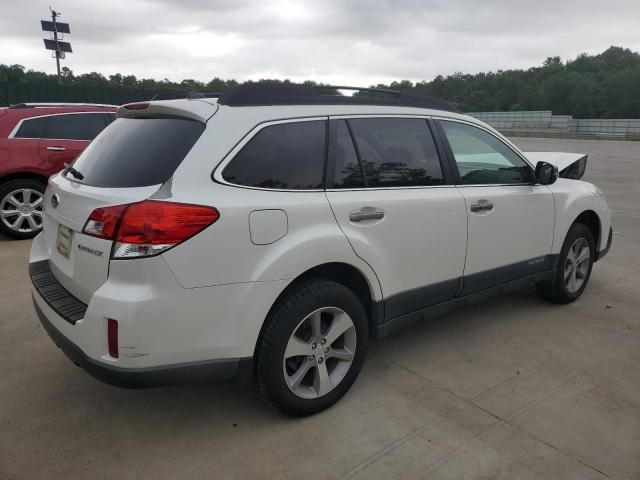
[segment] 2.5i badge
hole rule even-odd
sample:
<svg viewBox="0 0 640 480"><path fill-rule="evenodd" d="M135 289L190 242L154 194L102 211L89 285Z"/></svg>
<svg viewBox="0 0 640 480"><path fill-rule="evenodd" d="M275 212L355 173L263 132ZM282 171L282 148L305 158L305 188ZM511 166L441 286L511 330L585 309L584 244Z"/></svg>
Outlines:
<svg viewBox="0 0 640 480"><path fill-rule="evenodd" d="M81 244L78 244L78 249L81 251L86 252L99 257L103 256L104 252L99 250L90 248L85 246Z"/></svg>

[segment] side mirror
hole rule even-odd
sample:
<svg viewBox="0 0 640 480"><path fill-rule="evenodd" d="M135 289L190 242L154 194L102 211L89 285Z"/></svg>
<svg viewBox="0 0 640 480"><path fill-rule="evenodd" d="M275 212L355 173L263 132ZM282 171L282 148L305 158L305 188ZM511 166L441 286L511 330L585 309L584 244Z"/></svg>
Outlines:
<svg viewBox="0 0 640 480"><path fill-rule="evenodd" d="M543 185L548 185L553 184L557 180L558 176L558 170L557 166L551 164L543 161L539 161L536 165L535 172L535 177L537 182Z"/></svg>

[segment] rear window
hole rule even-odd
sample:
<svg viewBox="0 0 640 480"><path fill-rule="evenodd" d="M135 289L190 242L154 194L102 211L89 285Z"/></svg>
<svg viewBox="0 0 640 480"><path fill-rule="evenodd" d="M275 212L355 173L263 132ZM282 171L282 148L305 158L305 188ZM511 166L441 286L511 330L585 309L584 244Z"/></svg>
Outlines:
<svg viewBox="0 0 640 480"><path fill-rule="evenodd" d="M326 121L306 121L280 124L266 127L257 133L224 170L223 177L228 182L246 186L279 189L315 189L322 188L323 184L326 132Z"/></svg>
<svg viewBox="0 0 640 480"><path fill-rule="evenodd" d="M205 129L205 125L195 120L169 117L155 118L117 119L94 140L75 161L74 166L84 177L82 183L93 186L108 188L142 187L164 183L175 171Z"/></svg>

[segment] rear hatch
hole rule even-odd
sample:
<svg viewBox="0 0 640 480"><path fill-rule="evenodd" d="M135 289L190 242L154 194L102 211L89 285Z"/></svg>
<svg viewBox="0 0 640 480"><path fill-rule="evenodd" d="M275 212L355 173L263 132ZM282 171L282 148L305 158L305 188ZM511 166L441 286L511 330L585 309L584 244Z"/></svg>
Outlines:
<svg viewBox="0 0 640 480"><path fill-rule="evenodd" d="M51 178L45 197L43 231L53 273L60 283L72 294L85 303L89 303L93 294L108 278L110 259L114 241L83 233L87 221L95 210L120 205L125 205L143 201L154 195L172 175L204 131L206 118L199 118L191 112L186 117L178 110L169 115L164 105L154 109L152 104L131 112L126 112L127 118L119 118L103 131L75 161L72 170L63 172ZM216 107L209 104L211 115ZM160 102L166 104L174 102Z"/></svg>

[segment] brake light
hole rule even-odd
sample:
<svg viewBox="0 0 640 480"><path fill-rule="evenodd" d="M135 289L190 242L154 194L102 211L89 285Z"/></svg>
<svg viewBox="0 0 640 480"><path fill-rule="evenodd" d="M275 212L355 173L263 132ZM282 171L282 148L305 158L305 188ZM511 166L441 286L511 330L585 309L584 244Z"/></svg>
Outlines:
<svg viewBox="0 0 640 480"><path fill-rule="evenodd" d="M95 209L84 226L83 233L97 237L116 241L112 254L112 258L146 257L158 254L190 238L219 219L219 211L214 207L148 200L138 203Z"/></svg>
<svg viewBox="0 0 640 480"><path fill-rule="evenodd" d="M132 103L124 105L123 107L128 110L143 110L148 108L149 107L149 103L143 102L139 102L141 103Z"/></svg>

